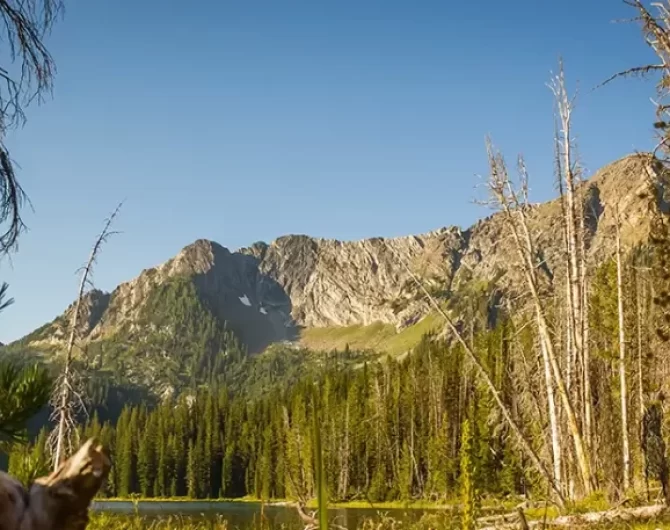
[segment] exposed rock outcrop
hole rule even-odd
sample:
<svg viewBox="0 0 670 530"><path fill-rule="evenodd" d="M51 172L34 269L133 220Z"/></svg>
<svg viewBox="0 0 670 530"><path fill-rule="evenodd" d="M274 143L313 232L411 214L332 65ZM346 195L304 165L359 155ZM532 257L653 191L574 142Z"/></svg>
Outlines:
<svg viewBox="0 0 670 530"><path fill-rule="evenodd" d="M507 233L500 215L495 213L466 230L456 227L443 228L426 234L388 239L374 238L353 242L320 239L299 235L281 237L269 244L261 243L233 252L211 241L199 240L186 247L167 263L143 271L135 280L121 284L110 294L93 291L88 294L80 334L92 341L122 328L133 330L137 325L139 312L150 291L170 277L183 276L191 278L202 298L217 316L232 325L252 350L259 350L271 342L294 339L301 327L343 326L381 322L401 327L425 315L427 304L396 256L402 256L416 275L432 289L447 293L467 278L489 280L498 276L502 287L513 290L521 288L522 282L513 243ZM629 244L644 240L649 228L648 198L642 197L647 176L644 158L634 154L605 167L586 183L586 208L590 258L595 264L612 253L615 226L613 212L617 202L624 222L624 241ZM560 268L562 248L560 204L557 200L531 207L530 220L545 261L543 267L548 284ZM31 342L47 341L52 344L63 340L70 310L42 330Z"/></svg>

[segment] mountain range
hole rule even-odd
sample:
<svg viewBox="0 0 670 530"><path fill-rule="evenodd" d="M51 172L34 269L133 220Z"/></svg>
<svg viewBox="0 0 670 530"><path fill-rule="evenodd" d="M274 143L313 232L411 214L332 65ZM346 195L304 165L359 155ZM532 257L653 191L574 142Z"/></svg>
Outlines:
<svg viewBox="0 0 670 530"><path fill-rule="evenodd" d="M92 289L86 296L78 333L82 344L92 346L123 337L123 343L142 343L150 333L163 337L179 335L180 319L157 321L153 315L176 303L184 306L176 313L193 316L184 293L190 293L201 314L190 333L206 319L208 326L233 334L250 354L261 353L276 343L315 350L351 347L401 355L412 348L426 331L443 329L442 323L433 314L413 276L438 298L446 300L463 298L474 286L494 286L497 296L524 293L514 246L507 235L501 215L496 212L466 229L449 226L425 234L394 238L372 238L354 242L322 239L299 235L287 235L267 244L260 242L233 252L212 241L200 239L182 249L176 256L163 264L142 271L135 279L121 284L110 293ZM584 183L587 238L590 264L596 265L613 255L615 230L614 213L617 204L623 224L622 238L628 249L646 239L649 226L648 201L644 196L648 174L643 155L631 155L609 164ZM549 287L560 272L563 255L561 231L561 202L555 200L530 206L529 219L543 258L543 275ZM16 343L40 352L59 353L65 344L73 304L61 315ZM170 358L169 346L160 354Z"/></svg>

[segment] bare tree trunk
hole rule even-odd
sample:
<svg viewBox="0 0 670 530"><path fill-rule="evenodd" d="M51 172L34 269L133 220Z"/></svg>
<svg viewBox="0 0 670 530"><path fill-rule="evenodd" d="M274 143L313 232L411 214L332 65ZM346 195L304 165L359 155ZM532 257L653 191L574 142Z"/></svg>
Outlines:
<svg viewBox="0 0 670 530"><path fill-rule="evenodd" d="M104 228L95 241L87 262L82 271L78 294L71 319L69 336L66 348L65 364L58 383L55 389L55 400L54 413L58 421L58 426L53 443L54 447L54 456L53 460L54 470L58 469L63 458L66 444L70 437L74 422L73 411L76 404L72 401L76 399L79 404L83 403L82 398L75 390L73 359L73 353L79 321L81 306L94 264L103 244L112 234L110 230L112 224L120 209L120 203L112 214L105 222Z"/></svg>
<svg viewBox="0 0 670 530"><path fill-rule="evenodd" d="M630 454L628 420L628 400L627 395L628 391L626 379L625 324L623 298L623 282L622 259L621 236L621 224L617 205L616 207L616 253L617 275L618 320L619 334L619 365L620 387L621 411L622 445L623 469L623 482L624 490L630 489Z"/></svg>
<svg viewBox="0 0 670 530"><path fill-rule="evenodd" d="M642 331L642 308L641 291L642 289L640 277L640 273L636 272L637 283L636 288L636 323L637 345L637 359L638 393L638 405L641 423L645 410L644 395L642 355L643 346Z"/></svg>
<svg viewBox="0 0 670 530"><path fill-rule="evenodd" d="M589 294L587 275L585 237L584 214L580 215L580 261L581 275L580 284L582 299L581 313L582 335L582 354L584 369L584 394L583 396L585 421L584 434L587 446L593 450L594 442L592 402L591 377L590 345L589 338L590 334L589 323L589 302L588 298Z"/></svg>
<svg viewBox="0 0 670 530"><path fill-rule="evenodd" d="M540 329L540 335L545 342L548 355L561 399L566 412L569 430L572 436L576 455L585 494L590 494L593 488L593 479L591 470L590 459L585 449L584 443L572 402L566 388L553 348L545 316L540 305L536 309L537 318Z"/></svg>
<svg viewBox="0 0 670 530"><path fill-rule="evenodd" d="M571 121L573 104L567 93L562 62L561 61L558 75L550 82L550 87L555 97L560 125L560 135L556 138L558 158L562 158L559 167L563 175L565 194L564 223L567 240L568 273L570 289L568 303L574 328L573 338L576 355L582 360L582 401L584 438L588 447L590 446L593 432L591 398L590 365L590 354L586 343L588 332L584 230L584 213L582 208L578 208L576 193L576 183L578 176L578 167L572 154Z"/></svg>
<svg viewBox="0 0 670 530"><path fill-rule="evenodd" d="M587 447L593 449L594 443L591 380L590 362L589 321L589 298L586 242L585 209L584 198L579 194L578 235L578 255L580 276L579 281L579 286L581 298L580 316L581 336L582 342L581 346L582 350L584 387L582 399L584 404L584 435Z"/></svg>
<svg viewBox="0 0 670 530"><path fill-rule="evenodd" d="M566 307L566 386L569 392L572 390L572 385L575 362L575 356L573 338L574 336L573 323L570 309ZM566 300L569 300L570 294L570 290L569 275L566 267Z"/></svg>
<svg viewBox="0 0 670 530"><path fill-rule="evenodd" d="M566 325L566 386L569 392L572 388L573 374L575 367L576 360L575 347L575 329L576 325L574 312L570 302L572 298L572 279L569 255L570 251L570 241L569 226L566 221L567 217L567 210L566 197L564 191L565 186L563 180L563 162L561 158L561 147L559 139L558 125L555 125L554 139L556 183L559 189L562 218L563 237L565 268L566 294L565 319Z"/></svg>
<svg viewBox="0 0 670 530"><path fill-rule="evenodd" d="M54 460L54 469L57 469L61 461L65 442L67 435L66 430L70 428L70 422L73 420L69 411L69 405L73 386L72 381L72 357L79 317L81 304L87 282L89 272L92 266L94 256L92 252L89 260L82 274L70 325L70 333L67 345L65 363L58 392L60 397L59 401L58 410L59 417Z"/></svg>
<svg viewBox="0 0 670 530"><path fill-rule="evenodd" d="M555 401L553 379L551 369L551 365L547 351L546 345L544 341L540 341L540 346L544 365L545 383L547 394L548 408L550 423L552 452L554 472L554 478L559 485L562 485L562 464L560 435L556 405Z"/></svg>
<svg viewBox="0 0 670 530"><path fill-rule="evenodd" d="M574 313L570 305L571 295L571 271L569 261L569 236L567 223L562 222L563 234L565 277L565 305L563 306L565 314L563 321L565 325L565 369L566 389L571 399L577 401L579 385L573 385L574 381L578 381L577 358L575 344L575 326ZM560 194L560 201L563 221L566 216L566 202L565 198L560 145L558 141L558 129L555 129L555 166L556 179ZM570 498L574 497L574 476L571 465L571 452L567 451L565 474L568 485L568 494Z"/></svg>

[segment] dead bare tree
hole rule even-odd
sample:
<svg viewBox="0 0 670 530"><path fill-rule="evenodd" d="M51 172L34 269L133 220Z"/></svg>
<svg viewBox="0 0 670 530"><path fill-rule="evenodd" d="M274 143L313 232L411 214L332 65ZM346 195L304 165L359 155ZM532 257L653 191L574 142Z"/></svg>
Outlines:
<svg viewBox="0 0 670 530"><path fill-rule="evenodd" d="M501 154L493 149L491 142L487 140L487 149L489 160L490 173L488 185L491 196L491 203L501 211L507 226L513 238L519 261L531 298L540 339L543 344L543 353L551 366L553 378L567 418L567 426L573 441L578 468L581 476L584 494L588 494L593 490L594 480L590 458L584 443L583 433L579 424L573 400L568 391L563 372L558 361L545 307L540 291L540 282L538 270L540 264L527 217L529 208L528 197L528 177L523 159L518 160L521 180L520 191L516 190L509 176L504 159Z"/></svg>
<svg viewBox="0 0 670 530"><path fill-rule="evenodd" d="M0 225L5 226L0 231L0 254L7 252L15 247L20 234L25 227L20 211L25 200L26 196L16 177L14 165L4 142L8 131L25 123L25 108L35 99L40 100L51 91L55 70L54 62L44 43L44 39L51 29L63 7L62 0L0 0L0 18L4 23L5 34L2 40L8 44L10 64L0 68Z"/></svg>
<svg viewBox="0 0 670 530"><path fill-rule="evenodd" d="M96 239L86 263L80 270L81 275L78 293L72 312L63 368L54 389L52 400L53 411L51 419L57 422L57 429L51 433L49 444L53 449L53 461L54 469L58 468L64 456L66 447L70 450L72 446L71 436L74 431L74 423L77 410L85 409L81 390L78 386L79 379L74 366L74 350L77 340L77 335L83 300L87 289L91 284L92 271L103 244L115 233L111 231L111 227L122 205L122 202L105 221L103 229Z"/></svg>
<svg viewBox="0 0 670 530"><path fill-rule="evenodd" d="M568 308L566 309L565 328L565 350L566 358L565 362L566 378L566 385L569 391L572 391L573 373L575 369L574 347L573 349L574 325L573 316ZM562 219L565 219L567 215L563 176L563 164L559 134L559 129L558 122L556 119L554 134L554 170L556 183L559 191ZM572 290L570 281L571 275L568 256L570 244L567 223L562 223L562 233L564 249L564 255L566 283L566 300L570 300Z"/></svg>
<svg viewBox="0 0 670 530"><path fill-rule="evenodd" d="M566 261L568 326L572 330L569 343L573 351L568 353L567 358L572 362L577 360L581 361L582 389L582 411L584 438L587 446L591 444L593 427L591 396L590 361L588 338L587 273L586 262L584 208L577 189L581 171L575 155L575 147L572 135L572 116L575 98L568 95L563 64L559 60L559 71L548 84L554 96L558 126L555 137L556 164L557 178L561 184L561 192ZM566 368L571 372L572 364Z"/></svg>
<svg viewBox="0 0 670 530"><path fill-rule="evenodd" d="M625 320L623 300L623 259L621 237L621 221L618 202L614 209L616 235L615 233L616 246L617 292L619 354L620 398L621 408L622 449L623 467L623 484L624 490L629 490L631 482L631 461L629 437L628 416L628 389L626 377L626 353Z"/></svg>

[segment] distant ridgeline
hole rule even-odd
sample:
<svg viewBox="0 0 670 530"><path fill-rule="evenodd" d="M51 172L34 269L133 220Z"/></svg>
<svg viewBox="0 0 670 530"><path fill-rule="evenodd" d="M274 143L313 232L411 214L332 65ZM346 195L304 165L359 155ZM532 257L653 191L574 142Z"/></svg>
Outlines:
<svg viewBox="0 0 670 530"><path fill-rule="evenodd" d="M547 419L549 393L538 328L523 271L502 218L496 213L466 230L451 227L418 236L346 242L291 236L232 252L210 241L198 240L169 261L106 293L92 291L86 295L78 330L77 367L85 377L90 415L84 433L99 435L111 450L116 465L106 495L264 497L310 497L314 491L312 418L319 413L329 490L333 498L384 500L445 497L456 493L462 458L466 457L474 489L484 493L546 493L547 487L529 453L548 463L557 447L562 452L563 480L578 480L570 433L562 425L552 438ZM537 253L536 289L549 330L542 345L550 340L578 408L589 406L589 457L593 464L593 480L605 486L622 478L619 301L624 309L622 330L628 350L622 367L629 376L628 401L632 480L644 484L644 460L637 431L645 404L668 385L663 361L670 350L661 330L666 316L653 294L670 292L670 274L662 275L670 251L659 238L648 240L652 225L641 158L632 156L605 167L583 186L585 246L588 250L585 269L589 370L585 372L573 354L566 302L566 275L561 202L553 201L524 208ZM68 333L73 305L60 316L0 352L49 364L56 373ZM464 341L460 344L426 298L426 290L453 320ZM41 447L16 448L12 461L17 465L28 450L36 462L45 457ZM476 359L499 394L495 400L472 359ZM625 252L618 272L614 251L618 232ZM470 438L467 456L460 450L464 431ZM46 419L46 413L35 421L34 435ZM318 403L313 405L314 389L321 389ZM518 443L520 434L526 443L524 452ZM622 223L615 225L614 206Z"/></svg>

